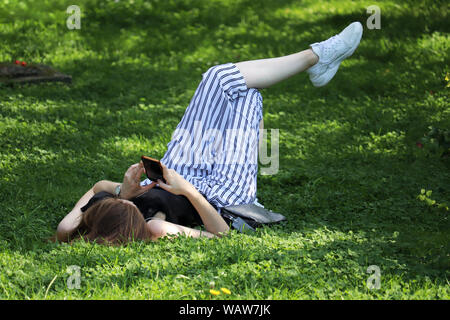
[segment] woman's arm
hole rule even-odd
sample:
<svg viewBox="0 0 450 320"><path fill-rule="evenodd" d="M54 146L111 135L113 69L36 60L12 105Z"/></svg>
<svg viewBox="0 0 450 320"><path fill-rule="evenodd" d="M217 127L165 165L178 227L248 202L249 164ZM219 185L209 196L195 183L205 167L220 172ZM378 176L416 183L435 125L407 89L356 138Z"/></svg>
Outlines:
<svg viewBox="0 0 450 320"><path fill-rule="evenodd" d="M91 198L97 193L103 191L114 194L116 186L121 184L122 188L120 198L129 199L138 195L154 187L155 183L142 187L139 183L139 179L143 173L143 168L142 163L131 165L124 176L123 184L106 180L102 180L98 182L82 196L75 206L63 219L59 224L57 228L56 235L57 240L62 241L67 241L69 236L74 232L81 222L82 213L81 208L86 205Z"/></svg>
<svg viewBox="0 0 450 320"><path fill-rule="evenodd" d="M199 214L204 224L206 230L211 232L216 235L221 235L225 234L229 231L229 227L227 224L217 211L198 191L193 185L192 188L188 188L184 194L195 208Z"/></svg>
<svg viewBox="0 0 450 320"><path fill-rule="evenodd" d="M119 185L121 185L121 183L105 180L101 180L96 183L93 188L94 193L96 194L103 191L106 192L113 194L115 193L115 188Z"/></svg>
<svg viewBox="0 0 450 320"><path fill-rule="evenodd" d="M157 180L160 187L167 191L177 195L185 195L199 214L207 231L219 236L228 232L229 231L229 227L225 221L211 204L200 194L196 188L181 176L173 169L169 169L164 165L162 163L163 171L163 175L167 183L163 183L161 180Z"/></svg>
<svg viewBox="0 0 450 320"><path fill-rule="evenodd" d="M81 221L82 213L81 208L86 205L91 198L96 194L102 191L113 193L115 188L120 183L104 180L101 181L98 181L95 185L82 196L71 211L67 214L59 224L56 231L56 236L57 240L62 241L67 241L68 237L74 232L79 225Z"/></svg>
<svg viewBox="0 0 450 320"><path fill-rule="evenodd" d="M80 199L76 204L72 210L67 214L59 224L57 228L56 235L56 239L59 241L67 241L69 237L79 225L81 221L82 215L81 208L87 204L90 199L94 196L94 188L89 189Z"/></svg>
<svg viewBox="0 0 450 320"><path fill-rule="evenodd" d="M147 222L147 224L152 235L153 235L152 240L156 240L159 238L167 236L176 236L182 234L188 237L198 238L201 237L213 238L217 236L209 232L190 228L172 223L162 220L158 219L154 219Z"/></svg>
<svg viewBox="0 0 450 320"><path fill-rule="evenodd" d="M145 186L140 186L140 179L145 170L142 162L140 162L130 166L124 175L124 178L122 183L115 182L104 180L97 182L94 187L94 192L97 193L103 191L114 194L117 186L120 185L121 189L119 197L128 200L133 198L149 190L155 186L157 182L153 182L149 185Z"/></svg>

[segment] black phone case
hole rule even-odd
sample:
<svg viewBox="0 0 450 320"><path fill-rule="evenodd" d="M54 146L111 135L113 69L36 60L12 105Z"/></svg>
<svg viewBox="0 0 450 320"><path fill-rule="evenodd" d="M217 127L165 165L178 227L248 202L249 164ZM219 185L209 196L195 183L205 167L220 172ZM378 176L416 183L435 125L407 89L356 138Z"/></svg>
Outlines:
<svg viewBox="0 0 450 320"><path fill-rule="evenodd" d="M161 170L161 172L156 172L152 169L152 165L156 164L144 158L141 158L143 162L145 171L146 174L149 179L156 182L159 179L166 183Z"/></svg>

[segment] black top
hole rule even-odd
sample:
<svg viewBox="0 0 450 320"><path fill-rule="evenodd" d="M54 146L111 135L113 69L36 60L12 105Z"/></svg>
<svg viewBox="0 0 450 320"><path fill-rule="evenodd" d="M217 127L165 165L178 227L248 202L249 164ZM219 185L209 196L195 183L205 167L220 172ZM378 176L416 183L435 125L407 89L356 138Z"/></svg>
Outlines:
<svg viewBox="0 0 450 320"><path fill-rule="evenodd" d="M166 216L166 221L185 226L197 226L203 224L201 219L198 213L187 198L185 196L175 195L159 187L156 186L136 198L130 199L137 207L143 215L145 220L148 221L159 211L163 212ZM85 206L81 207L81 211L84 212L95 203L100 200L114 196L113 194L103 191L94 195Z"/></svg>

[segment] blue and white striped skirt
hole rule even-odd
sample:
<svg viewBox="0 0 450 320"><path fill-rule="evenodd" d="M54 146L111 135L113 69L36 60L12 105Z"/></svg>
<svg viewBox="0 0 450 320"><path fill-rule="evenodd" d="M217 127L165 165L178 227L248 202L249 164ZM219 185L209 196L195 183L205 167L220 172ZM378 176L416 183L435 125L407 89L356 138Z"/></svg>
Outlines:
<svg viewBox="0 0 450 320"><path fill-rule="evenodd" d="M231 63L212 67L205 73L191 101L167 146L167 151L161 160L167 167L175 170L194 186L206 197L209 202L219 208L231 205L250 203L255 201L257 188L259 125L262 118L262 97L257 89L247 87L243 76L237 67ZM147 180L144 184L151 182Z"/></svg>

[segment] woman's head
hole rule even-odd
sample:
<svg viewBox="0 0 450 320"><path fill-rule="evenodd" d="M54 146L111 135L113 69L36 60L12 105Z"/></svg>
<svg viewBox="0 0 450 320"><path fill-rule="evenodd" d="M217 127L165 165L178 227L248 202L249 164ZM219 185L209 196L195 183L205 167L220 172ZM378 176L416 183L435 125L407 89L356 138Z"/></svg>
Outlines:
<svg viewBox="0 0 450 320"><path fill-rule="evenodd" d="M136 240L149 240L151 235L143 216L139 210L132 202L114 198L108 198L97 202L82 214L82 220L78 228L73 234L75 238L80 237L89 241L95 241L99 243L107 243L118 244Z"/></svg>

